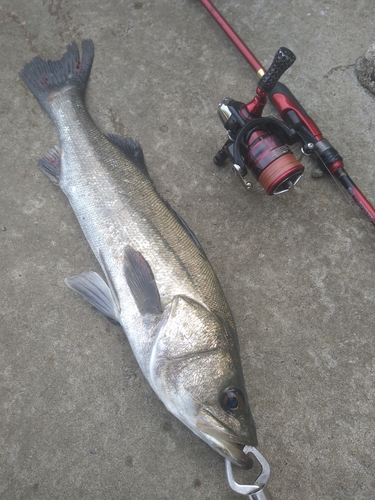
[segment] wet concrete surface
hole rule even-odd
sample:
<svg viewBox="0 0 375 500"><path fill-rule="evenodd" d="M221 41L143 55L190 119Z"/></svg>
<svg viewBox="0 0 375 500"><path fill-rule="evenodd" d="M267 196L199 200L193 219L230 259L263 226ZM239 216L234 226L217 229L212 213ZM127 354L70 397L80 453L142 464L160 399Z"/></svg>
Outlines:
<svg viewBox="0 0 375 500"><path fill-rule="evenodd" d="M211 160L225 140L225 131L216 115L217 105L226 95L247 102L254 95L256 76L197 0L145 2L113 1L4 0L0 6L0 150L0 242L1 382L0 415L1 499L153 499L233 499L242 498L227 487L223 459L166 411L143 377L120 328L109 323L66 287L63 278L99 268L64 195L39 171L36 161L58 141L51 121L19 79L17 71L34 56L57 60L71 41L92 38L97 50L87 94L88 109L103 131L129 135L141 141L152 178L160 192L193 228L218 275L237 321L244 374L259 437L259 449L271 465L270 490L275 500L332 500L373 498L375 493L374 411L374 298L375 228L351 205L331 178L311 178L315 160L303 159L307 171L295 189L279 197L268 197L257 184L247 193L228 167L218 169ZM374 41L375 8L372 1L275 1L217 0L216 4L267 68L279 46L287 46L297 54L297 61L282 78L344 158L347 170L371 202L375 204L375 170L374 166L375 98L356 81L355 62ZM253 478L250 473L235 476L246 482Z"/></svg>

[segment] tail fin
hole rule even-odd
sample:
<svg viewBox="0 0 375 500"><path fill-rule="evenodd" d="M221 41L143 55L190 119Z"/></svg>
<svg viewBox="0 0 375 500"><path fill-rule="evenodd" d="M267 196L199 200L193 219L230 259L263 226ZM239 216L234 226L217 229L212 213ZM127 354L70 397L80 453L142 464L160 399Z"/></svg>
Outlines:
<svg viewBox="0 0 375 500"><path fill-rule="evenodd" d="M66 51L62 58L56 61L46 61L38 57L36 57L26 64L19 74L24 83L34 95L43 108L48 112L48 97L51 92L57 91L63 87L69 85L77 87L83 94L88 80L94 56L94 45L92 40L82 40L82 54L80 58L78 46L75 42L68 46Z"/></svg>

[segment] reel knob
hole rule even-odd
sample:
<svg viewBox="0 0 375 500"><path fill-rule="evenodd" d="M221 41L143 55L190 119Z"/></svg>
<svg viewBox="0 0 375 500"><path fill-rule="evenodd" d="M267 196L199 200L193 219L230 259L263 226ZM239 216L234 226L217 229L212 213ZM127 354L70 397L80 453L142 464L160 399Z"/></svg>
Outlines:
<svg viewBox="0 0 375 500"><path fill-rule="evenodd" d="M281 47L277 52L271 65L267 71L258 82L258 88L267 93L267 94L271 92L284 72L295 62L296 58L293 52L289 49L285 47Z"/></svg>

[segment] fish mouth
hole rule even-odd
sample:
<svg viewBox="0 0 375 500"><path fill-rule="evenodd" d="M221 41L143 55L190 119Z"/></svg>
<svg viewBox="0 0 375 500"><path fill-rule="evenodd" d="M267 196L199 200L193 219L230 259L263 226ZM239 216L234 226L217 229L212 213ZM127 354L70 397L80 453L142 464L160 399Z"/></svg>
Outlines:
<svg viewBox="0 0 375 500"><path fill-rule="evenodd" d="M244 439L228 427L214 415L209 410L205 409L199 415L196 423L197 427L204 435L204 437L208 444L223 456L228 459L234 464L244 469L251 469L253 465L253 459L243 451L244 447L250 444L248 438Z"/></svg>

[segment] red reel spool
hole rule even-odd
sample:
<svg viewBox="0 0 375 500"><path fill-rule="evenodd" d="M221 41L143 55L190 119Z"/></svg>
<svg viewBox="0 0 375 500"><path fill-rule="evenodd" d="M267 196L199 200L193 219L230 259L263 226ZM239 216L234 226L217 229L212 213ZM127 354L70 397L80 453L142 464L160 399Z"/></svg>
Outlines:
<svg viewBox="0 0 375 500"><path fill-rule="evenodd" d="M297 160L286 144L281 141L278 137L263 130L256 130L250 136L248 143L249 152L248 157L248 165L253 174L263 187L268 195L280 194L286 191L296 184L303 174L304 168L302 164Z"/></svg>

